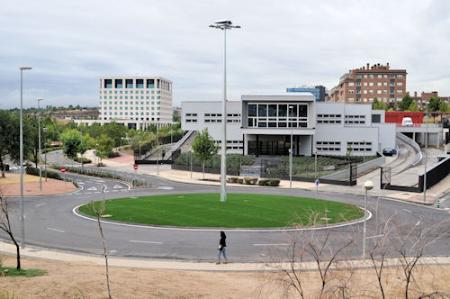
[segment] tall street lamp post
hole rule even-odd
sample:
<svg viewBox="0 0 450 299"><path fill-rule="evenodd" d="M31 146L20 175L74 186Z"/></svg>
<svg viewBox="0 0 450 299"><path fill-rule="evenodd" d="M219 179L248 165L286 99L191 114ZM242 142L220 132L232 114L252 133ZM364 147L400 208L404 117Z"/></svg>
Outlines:
<svg viewBox="0 0 450 299"><path fill-rule="evenodd" d="M365 258L366 256L366 244L367 236L366 238L367 230L367 219L365 219L363 223L363 235L362 252L363 250L362 257ZM373 182L369 180L364 183L365 195L365 201L364 208L365 212L367 211L367 207L368 191L372 190L374 186Z"/></svg>
<svg viewBox="0 0 450 299"><path fill-rule="evenodd" d="M44 166L45 178L45 182L47 182L47 150L45 150L44 157ZM43 129L44 136L43 140L44 138L44 148L46 148L46 134L48 130L45 126Z"/></svg>
<svg viewBox="0 0 450 299"><path fill-rule="evenodd" d="M293 123L290 122L290 113L291 109L294 109L294 106L289 106L288 113L288 124L290 125L291 129L290 141L289 158L289 174L290 184L290 188L292 188L292 177L293 159Z"/></svg>
<svg viewBox="0 0 450 299"><path fill-rule="evenodd" d="M223 30L224 34L224 82L223 103L222 122L223 132L221 146L221 186L220 201L225 202L227 198L226 191L226 153L227 141L226 137L227 115L227 109L226 105L227 101L227 70L226 39L226 34L227 30L236 29L242 28L237 25L233 25L230 20L225 20L221 21L218 21L208 27Z"/></svg>
<svg viewBox="0 0 450 299"><path fill-rule="evenodd" d="M23 160L23 127L23 72L27 70L31 70L31 67L24 66L19 68L20 72L20 154L19 152L20 157L19 161L20 165L20 209L21 231L21 247L24 248L25 246L25 232L24 211L24 184L23 180L24 174L23 165L24 161Z"/></svg>
<svg viewBox="0 0 450 299"><path fill-rule="evenodd" d="M427 107L426 114L426 119L427 123L425 124L426 128L425 138L424 142L425 144L424 163L424 170L423 189L423 202L426 203L427 191L427 170L428 152L427 154L428 144L428 109Z"/></svg>
<svg viewBox="0 0 450 299"><path fill-rule="evenodd" d="M38 159L37 159L39 167L39 181L40 191L42 191L42 170L41 163L39 163L39 159L40 160L42 155L41 140L41 115L40 102L44 100L45 99L37 99L38 111L38 149L39 147L38 154Z"/></svg>

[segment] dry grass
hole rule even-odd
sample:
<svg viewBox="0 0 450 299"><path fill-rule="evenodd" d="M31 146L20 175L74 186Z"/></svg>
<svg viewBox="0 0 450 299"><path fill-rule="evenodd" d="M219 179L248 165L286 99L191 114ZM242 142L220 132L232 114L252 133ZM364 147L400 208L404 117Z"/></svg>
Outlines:
<svg viewBox="0 0 450 299"><path fill-rule="evenodd" d="M19 184L20 180L20 174L14 173L5 173L5 178L2 178L0 175L0 185L15 184ZM25 174L24 177L24 181L25 183L32 182L37 182L39 181L39 177Z"/></svg>
<svg viewBox="0 0 450 299"><path fill-rule="evenodd" d="M293 293L286 294L278 279L283 274L275 273L210 272L130 269L112 267L110 271L113 298L279 298L294 297ZM91 265L86 263L81 264L25 259L24 268L39 268L47 271L48 275L30 278L14 277L0 277L0 292L12 293L19 298L107 298L104 274L104 267ZM333 273L333 282L325 295L329 298L342 298L343 289L349 297L362 298L379 298L374 273L368 269L355 271L348 282L349 272L339 271ZM428 266L424 268L418 268L416 275L416 281L413 286L413 299L424 292L430 292L435 290L450 291L450 266ZM391 268L386 270L385 284L387 289L388 298L402 298L402 273L397 269ZM313 272L302 273L305 282L307 298L315 298L320 287L317 273ZM15 262L10 256L4 259L4 264L11 265ZM348 288L338 288L344 285Z"/></svg>

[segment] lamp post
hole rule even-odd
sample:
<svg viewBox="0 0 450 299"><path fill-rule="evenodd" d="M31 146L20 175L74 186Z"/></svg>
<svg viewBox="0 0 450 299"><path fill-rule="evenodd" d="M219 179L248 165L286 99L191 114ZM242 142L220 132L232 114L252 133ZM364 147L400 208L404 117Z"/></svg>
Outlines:
<svg viewBox="0 0 450 299"><path fill-rule="evenodd" d="M227 198L226 191L226 154L227 140L226 136L227 116L227 109L226 105L227 101L227 66L226 43L226 34L227 30L236 29L242 28L239 26L233 25L230 20L225 20L221 21L218 21L208 27L222 30L224 33L224 80L223 103L222 122L223 132L221 146L221 188L220 201L225 202Z"/></svg>
<svg viewBox="0 0 450 299"><path fill-rule="evenodd" d="M21 231L21 247L24 248L25 246L25 233L24 210L24 189L23 178L24 174L23 167L23 128L23 72L27 70L31 70L31 67L24 66L19 68L20 72L20 154L19 152L20 157L19 161L20 165L20 209Z"/></svg>
<svg viewBox="0 0 450 299"><path fill-rule="evenodd" d="M423 202L426 203L427 189L427 160L428 136L428 109L427 107L426 113L426 117L427 123L425 124L426 128L425 139L425 145L424 164L424 170L423 189L424 187L423 194Z"/></svg>
<svg viewBox="0 0 450 299"><path fill-rule="evenodd" d="M37 99L38 111L38 146L39 150L38 151L38 158L37 160L39 164L39 183L41 193L42 191L42 168L39 162L39 159L40 161L42 155L41 140L41 126L40 121L41 117L40 102L44 100L45 99Z"/></svg>
<svg viewBox="0 0 450 299"><path fill-rule="evenodd" d="M290 141L289 160L289 172L290 188L292 188L292 177L293 159L293 125L290 121L290 111L295 107L291 105L290 104L288 111L288 124L290 125L291 129Z"/></svg>
<svg viewBox="0 0 450 299"><path fill-rule="evenodd" d="M159 143L159 121L156 125L156 137L157 147L157 151L158 151ZM156 162L157 170L157 174L159 177L159 157L158 152L156 154L157 158L157 164Z"/></svg>
<svg viewBox="0 0 450 299"><path fill-rule="evenodd" d="M44 158L44 166L45 178L45 182L47 182L47 149L46 151L45 149ZM46 134L48 129L45 127L43 128L44 136L44 148L46 149Z"/></svg>
<svg viewBox="0 0 450 299"><path fill-rule="evenodd" d="M367 219L365 219L363 223L363 233L362 256L364 259L366 256L366 243L367 237L366 239L367 229ZM374 186L373 182L369 180L364 183L365 195L364 213L365 211L366 213L367 207L368 191L372 190Z"/></svg>

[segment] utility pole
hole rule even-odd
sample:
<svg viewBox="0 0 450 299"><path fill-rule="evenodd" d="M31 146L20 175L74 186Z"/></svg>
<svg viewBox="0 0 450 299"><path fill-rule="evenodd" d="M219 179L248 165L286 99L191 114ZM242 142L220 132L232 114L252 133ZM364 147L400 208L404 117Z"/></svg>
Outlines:
<svg viewBox="0 0 450 299"><path fill-rule="evenodd" d="M40 101L45 100L43 99L37 99L38 109L38 157L37 161L39 166L39 183L41 193L42 191L42 168L39 160L40 160L42 155L41 140L41 116Z"/></svg>

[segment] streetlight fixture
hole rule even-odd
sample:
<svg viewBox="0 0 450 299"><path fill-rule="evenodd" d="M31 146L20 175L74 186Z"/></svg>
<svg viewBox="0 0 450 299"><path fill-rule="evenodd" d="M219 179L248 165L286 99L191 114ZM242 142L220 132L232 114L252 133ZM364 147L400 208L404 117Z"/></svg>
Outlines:
<svg viewBox="0 0 450 299"><path fill-rule="evenodd" d="M365 196L364 212L366 212L367 208L368 191L372 190L374 186L373 182L369 180L368 180L364 182ZM362 247L363 247L362 251L363 251L362 257L365 258L366 256L366 243L367 223L367 219L365 219L363 223L363 242Z"/></svg>
<svg viewBox="0 0 450 299"><path fill-rule="evenodd" d="M242 28L240 26L231 24L233 22L229 20L222 20L218 21L208 27L223 30L224 34L224 80L223 103L222 124L223 128L223 132L221 146L222 147L221 154L221 188L220 201L225 202L227 198L226 191L226 153L227 141L226 137L227 115L227 109L226 105L227 101L227 71L226 38L226 34L227 30L236 29Z"/></svg>
<svg viewBox="0 0 450 299"><path fill-rule="evenodd" d="M37 159L39 167L39 182L40 190L42 193L42 168L40 162L39 164L39 159L40 161L42 155L41 140L41 115L40 102L44 100L44 99L40 98L42 99L37 99L38 113L38 148L39 146L38 155L38 159Z"/></svg>
<svg viewBox="0 0 450 299"><path fill-rule="evenodd" d="M290 188L292 188L292 177L293 159L293 123L290 122L290 111L295 107L292 105L290 105L288 111L288 124L290 125L291 129L290 141L289 160L289 174L290 184Z"/></svg>
<svg viewBox="0 0 450 299"><path fill-rule="evenodd" d="M23 112L23 72L27 70L31 70L32 68L27 66L23 66L19 68L20 72L20 160L19 158L20 166L20 209L21 217L20 215L21 225L21 247L24 248L25 246L25 232L24 209L24 184L23 179L24 175L23 166Z"/></svg>

